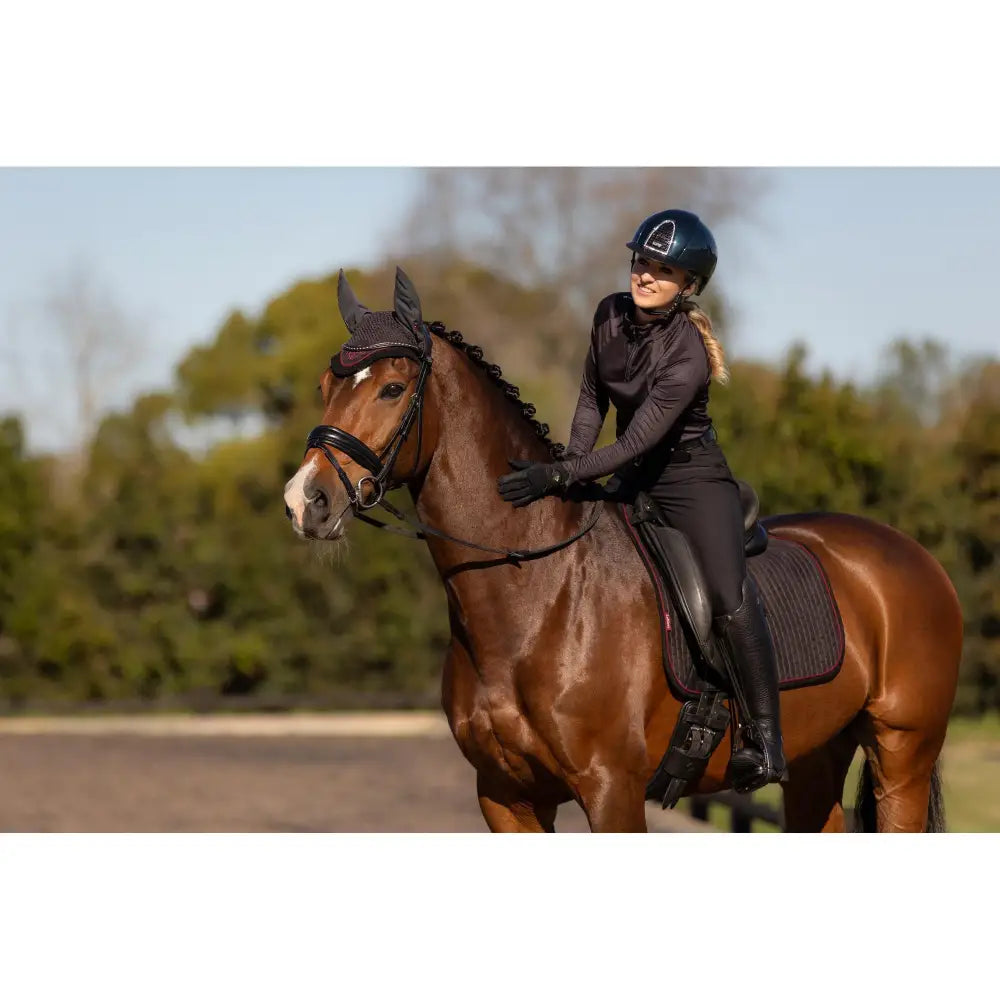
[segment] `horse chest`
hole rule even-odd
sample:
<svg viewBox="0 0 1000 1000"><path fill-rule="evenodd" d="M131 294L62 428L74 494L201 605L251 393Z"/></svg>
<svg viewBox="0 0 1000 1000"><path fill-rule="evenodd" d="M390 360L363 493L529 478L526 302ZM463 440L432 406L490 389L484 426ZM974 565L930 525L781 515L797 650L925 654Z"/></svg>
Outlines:
<svg viewBox="0 0 1000 1000"><path fill-rule="evenodd" d="M464 754L478 770L499 770L505 777L525 786L533 784L537 775L531 763L548 756L542 742L526 719L518 712L512 700L481 697L468 706L468 710L457 714L453 721L453 729L456 739Z"/></svg>

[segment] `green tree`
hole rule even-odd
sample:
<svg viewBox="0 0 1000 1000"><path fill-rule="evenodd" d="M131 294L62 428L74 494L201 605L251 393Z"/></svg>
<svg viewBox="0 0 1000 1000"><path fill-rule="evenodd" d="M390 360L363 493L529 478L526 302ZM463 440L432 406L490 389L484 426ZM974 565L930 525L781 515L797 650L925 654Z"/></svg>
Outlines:
<svg viewBox="0 0 1000 1000"><path fill-rule="evenodd" d="M282 514L283 485L298 465L307 432L320 418L316 384L330 356L347 337L336 304L336 274L283 290L256 317L233 312L210 339L182 359L170 390L140 397L128 410L104 417L79 460L29 457L17 419L0 422L0 695L8 704L36 700L207 698L241 693L342 700L348 692L403 693L419 699L435 697L448 630L445 596L425 547L357 525L347 554L294 539ZM713 388L712 412L733 470L758 488L765 513L821 509L849 511L881 519L911 534L939 558L955 582L967 617L959 708L972 712L998 702L1000 642L1000 367L985 361L959 379L939 344L899 341L878 381L868 386L808 371L806 349L797 345L778 366L735 357L730 385ZM427 319L440 319L486 349L561 436L576 400L579 367L542 363L556 337L583 357L588 332L552 306L559 298L547 283L520 284L494 267L451 259L436 270L427 258L406 263L417 277ZM390 308L393 274L387 266L348 274L361 300L373 308Z"/></svg>
<svg viewBox="0 0 1000 1000"><path fill-rule="evenodd" d="M957 512L960 518L959 538L966 571L959 579L959 590L966 616L963 706L977 711L1000 708L1000 362L989 361L970 368L964 381L963 392L966 403L955 448L958 465L958 485L964 502Z"/></svg>

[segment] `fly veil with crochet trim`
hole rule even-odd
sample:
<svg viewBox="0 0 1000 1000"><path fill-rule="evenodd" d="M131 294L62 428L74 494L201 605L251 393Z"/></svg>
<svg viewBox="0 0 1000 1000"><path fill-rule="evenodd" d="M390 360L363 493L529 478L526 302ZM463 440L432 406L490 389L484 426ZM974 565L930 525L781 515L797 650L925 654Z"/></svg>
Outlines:
<svg viewBox="0 0 1000 1000"><path fill-rule="evenodd" d="M338 306L351 337L331 359L330 368L336 376L350 376L385 357L408 357L418 362L430 360L430 341L422 320L420 304L415 288L405 272L397 266L394 294L394 308L392 312L373 312L359 302L350 286L342 268L338 278Z"/></svg>

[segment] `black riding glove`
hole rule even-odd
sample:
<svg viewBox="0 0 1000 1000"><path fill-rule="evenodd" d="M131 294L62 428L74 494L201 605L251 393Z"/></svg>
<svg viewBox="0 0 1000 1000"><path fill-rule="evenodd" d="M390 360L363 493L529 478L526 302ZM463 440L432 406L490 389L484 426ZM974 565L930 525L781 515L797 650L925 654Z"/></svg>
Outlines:
<svg viewBox="0 0 1000 1000"><path fill-rule="evenodd" d="M621 476L617 472L607 479L604 485L605 492L608 498L612 499L616 499L620 493L624 490L625 484Z"/></svg>
<svg viewBox="0 0 1000 1000"><path fill-rule="evenodd" d="M510 460L509 465L517 471L498 478L498 492L503 499L517 507L521 507L545 496L565 489L567 478L565 469L559 464L534 463L520 460Z"/></svg>

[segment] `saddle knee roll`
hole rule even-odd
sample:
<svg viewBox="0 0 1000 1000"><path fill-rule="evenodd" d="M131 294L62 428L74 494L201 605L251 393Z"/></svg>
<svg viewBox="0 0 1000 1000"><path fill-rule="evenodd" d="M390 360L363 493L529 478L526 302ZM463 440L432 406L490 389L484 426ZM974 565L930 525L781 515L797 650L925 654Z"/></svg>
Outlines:
<svg viewBox="0 0 1000 1000"><path fill-rule="evenodd" d="M766 530L759 520L759 500L756 492L751 485L743 480L737 480L741 506L744 520L744 547L746 556L758 555L766 550L768 542L768 538Z"/></svg>

